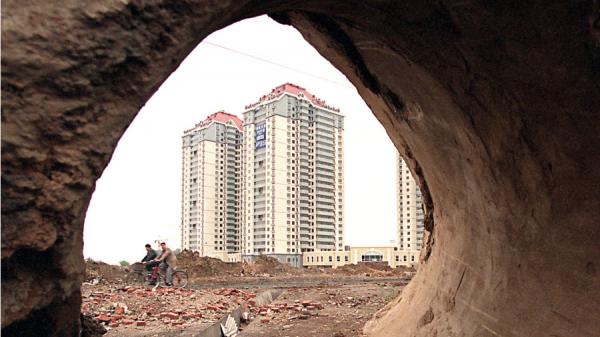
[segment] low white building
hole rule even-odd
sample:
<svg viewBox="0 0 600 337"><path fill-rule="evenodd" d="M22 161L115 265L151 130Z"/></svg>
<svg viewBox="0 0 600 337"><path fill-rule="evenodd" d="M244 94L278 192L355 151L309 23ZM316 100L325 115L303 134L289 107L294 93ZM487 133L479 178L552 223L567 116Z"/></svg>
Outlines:
<svg viewBox="0 0 600 337"><path fill-rule="evenodd" d="M394 246L386 246L382 247L372 246L365 246L363 247L348 247L343 251L326 251L304 252L302 258L302 263L304 267L316 266L323 267L329 267L336 268L342 265L375 262L387 262L389 266L394 268L398 266L413 266L418 264L420 251L403 251Z"/></svg>

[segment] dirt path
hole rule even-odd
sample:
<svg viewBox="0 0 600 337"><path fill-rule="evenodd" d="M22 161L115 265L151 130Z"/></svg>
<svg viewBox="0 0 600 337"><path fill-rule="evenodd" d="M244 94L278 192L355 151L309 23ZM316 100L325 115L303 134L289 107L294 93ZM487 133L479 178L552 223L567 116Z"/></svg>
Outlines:
<svg viewBox="0 0 600 337"><path fill-rule="evenodd" d="M193 289L229 288L246 289L286 288L297 287L328 286L360 285L358 284L381 283L392 284L398 286L404 286L411 280L401 277L378 277L348 276L326 277L312 276L314 277L293 277L285 278L281 277L265 278L260 278L254 277L250 278L232 278L228 280L202 279L195 280L198 283L189 285L188 288Z"/></svg>

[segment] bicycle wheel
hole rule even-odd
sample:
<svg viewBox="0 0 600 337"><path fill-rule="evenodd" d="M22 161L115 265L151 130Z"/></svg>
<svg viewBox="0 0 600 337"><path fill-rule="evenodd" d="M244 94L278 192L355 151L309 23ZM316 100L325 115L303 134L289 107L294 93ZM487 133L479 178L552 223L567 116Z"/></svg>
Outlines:
<svg viewBox="0 0 600 337"><path fill-rule="evenodd" d="M188 280L188 276L186 272L184 271L174 271L173 274L172 283L173 287L181 288L185 288L187 286Z"/></svg>

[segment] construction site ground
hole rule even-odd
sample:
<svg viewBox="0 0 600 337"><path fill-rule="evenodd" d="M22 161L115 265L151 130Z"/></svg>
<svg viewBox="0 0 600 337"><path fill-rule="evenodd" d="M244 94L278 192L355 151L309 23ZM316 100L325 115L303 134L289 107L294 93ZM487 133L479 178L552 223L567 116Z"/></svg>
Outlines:
<svg viewBox="0 0 600 337"><path fill-rule="evenodd" d="M239 337L256 337L260 336L273 337L285 336L292 337L313 336L318 337L341 337L362 336L362 330L365 323L380 309L393 299L403 287L403 282L370 282L347 284L342 282L338 284L318 285L307 287L294 287L288 288L271 304L262 308L250 322L240 333Z"/></svg>
<svg viewBox="0 0 600 337"><path fill-rule="evenodd" d="M272 259L265 259L252 265L225 263L211 259L185 255L180 257L181 264L190 273L190 284L184 289L164 287L155 288L134 282L131 268L110 265L89 261L86 281L82 286L82 314L85 320L83 336L121 336L130 337L153 336L194 336L237 308L243 308L245 319L241 325L238 336L329 336L340 337L361 336L364 324L380 309L397 296L413 275L415 271L395 269L375 264L366 264L347 266L338 270L319 269L315 270L299 269L280 264ZM271 303L260 305L255 302L255 297L268 289L282 289L282 294Z"/></svg>

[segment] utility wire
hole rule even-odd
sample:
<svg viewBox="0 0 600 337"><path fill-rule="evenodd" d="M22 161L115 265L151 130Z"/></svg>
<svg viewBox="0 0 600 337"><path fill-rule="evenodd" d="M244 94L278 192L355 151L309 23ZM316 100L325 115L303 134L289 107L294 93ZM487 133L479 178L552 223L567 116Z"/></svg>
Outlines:
<svg viewBox="0 0 600 337"><path fill-rule="evenodd" d="M354 89L354 87L337 81L333 80L299 69L298 69L282 64L257 56L238 50L207 41L204 41L200 44L206 44L215 47L223 49L228 51L234 53L250 58L266 63L276 66L318 79L325 81L347 88Z"/></svg>

